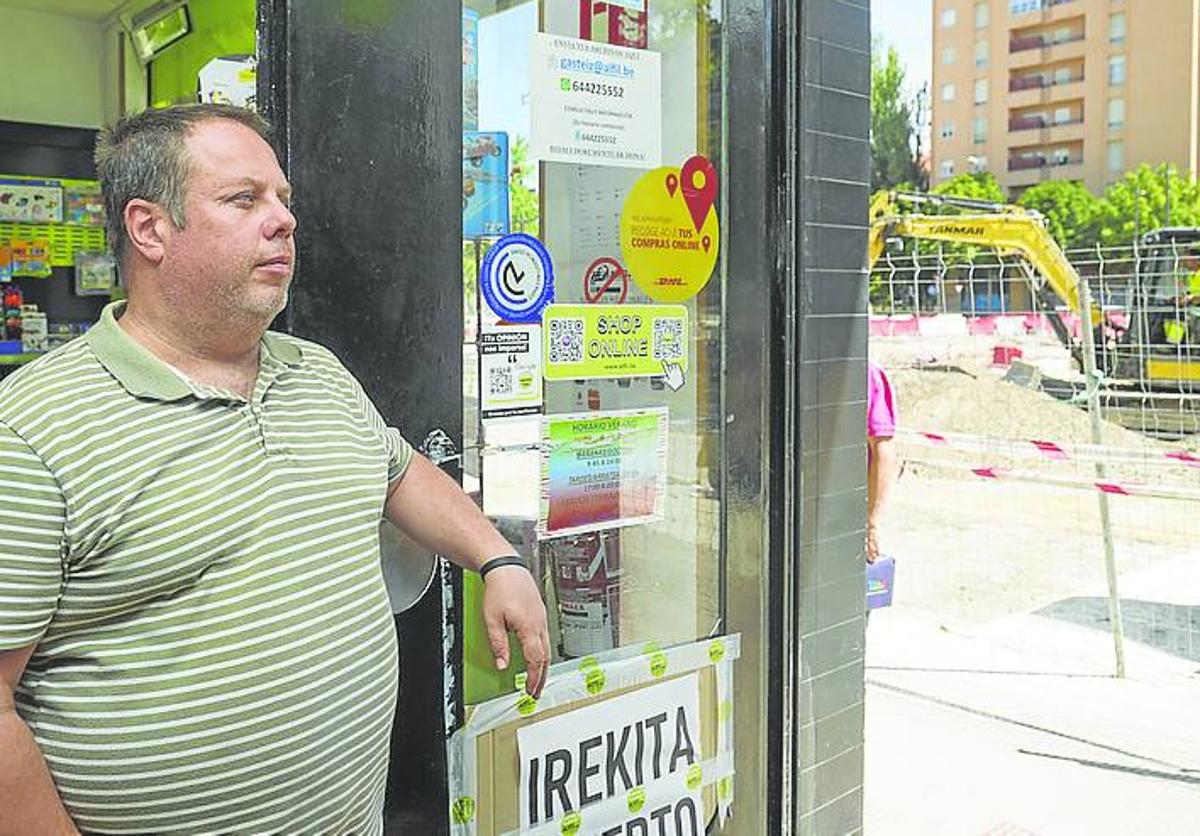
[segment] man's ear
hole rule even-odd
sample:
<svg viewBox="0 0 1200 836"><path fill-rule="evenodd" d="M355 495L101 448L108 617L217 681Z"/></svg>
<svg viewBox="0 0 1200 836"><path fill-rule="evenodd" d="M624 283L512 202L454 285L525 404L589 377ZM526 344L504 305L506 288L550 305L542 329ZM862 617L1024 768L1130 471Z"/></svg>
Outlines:
<svg viewBox="0 0 1200 836"><path fill-rule="evenodd" d="M142 199L134 198L127 203L124 210L124 224L132 246L144 258L154 264L159 264L164 257L167 237L174 226L168 216L158 204Z"/></svg>

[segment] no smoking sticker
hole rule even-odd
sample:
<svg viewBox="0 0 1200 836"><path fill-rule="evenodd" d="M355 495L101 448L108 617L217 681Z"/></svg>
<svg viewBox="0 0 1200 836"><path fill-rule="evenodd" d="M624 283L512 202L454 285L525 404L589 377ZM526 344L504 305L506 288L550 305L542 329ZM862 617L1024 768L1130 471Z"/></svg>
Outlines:
<svg viewBox="0 0 1200 836"><path fill-rule="evenodd" d="M715 269L719 247L719 226L714 203L717 192L717 174L711 162L700 156L693 156L680 167L661 167L648 172L639 179L630 192L623 208L620 225L622 256L634 281L652 299L663 302L680 302L692 298L704 288Z"/></svg>
<svg viewBox="0 0 1200 836"><path fill-rule="evenodd" d="M584 280L584 300L592 304L619 304L624 303L628 294L628 274L615 258L604 257L595 260L586 270Z"/></svg>
<svg viewBox="0 0 1200 836"><path fill-rule="evenodd" d="M521 232L502 237L488 252L481 266L480 279L481 292L489 308L504 321L516 323L539 322L543 310L553 299L553 267L548 251L538 239Z"/></svg>

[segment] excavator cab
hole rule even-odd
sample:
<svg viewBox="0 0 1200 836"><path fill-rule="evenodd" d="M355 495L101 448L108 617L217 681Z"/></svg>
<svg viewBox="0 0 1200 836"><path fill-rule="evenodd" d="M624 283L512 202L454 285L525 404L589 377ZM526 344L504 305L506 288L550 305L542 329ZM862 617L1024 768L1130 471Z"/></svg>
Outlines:
<svg viewBox="0 0 1200 836"><path fill-rule="evenodd" d="M1182 391L1193 391L1200 387L1200 228L1173 227L1152 231L1139 238L1136 254L1136 274L1132 297L1129 304L1130 331L1117 371L1123 376L1141 378L1151 387L1160 388L1178 383Z"/></svg>

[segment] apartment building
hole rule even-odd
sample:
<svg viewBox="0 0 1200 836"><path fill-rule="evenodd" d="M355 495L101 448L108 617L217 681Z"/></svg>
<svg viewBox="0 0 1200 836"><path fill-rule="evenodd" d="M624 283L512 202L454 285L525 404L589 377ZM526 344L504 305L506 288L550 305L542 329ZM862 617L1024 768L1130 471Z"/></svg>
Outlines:
<svg viewBox="0 0 1200 836"><path fill-rule="evenodd" d="M935 184L962 172L990 170L1013 199L1030 186L1048 179L1078 180L1097 193L1127 170L1143 163L1168 163L1200 176L1200 0L933 0L932 144L931 182Z"/></svg>

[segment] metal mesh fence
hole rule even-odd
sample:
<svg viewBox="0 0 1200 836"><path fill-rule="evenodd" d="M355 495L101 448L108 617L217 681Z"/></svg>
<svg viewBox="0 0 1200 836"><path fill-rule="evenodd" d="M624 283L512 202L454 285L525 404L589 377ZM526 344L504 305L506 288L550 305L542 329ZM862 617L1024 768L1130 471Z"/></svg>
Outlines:
<svg viewBox="0 0 1200 836"><path fill-rule="evenodd" d="M875 265L871 280L872 335L876 337L920 337L920 343L943 361L994 362L1024 361L1016 368L1037 374L1043 390L1067 398L1082 393L1083 319L1063 303L1046 303L1041 281L1024 259L981 248L921 243L904 252L886 252ZM1200 432L1200 251L1200 231L1175 230L1171 240L1126 247L1071 250L1066 255L1090 290L1100 320L1093 322L1097 367L1107 381L1100 391L1101 406L1107 420L1159 436L1183 436Z"/></svg>
<svg viewBox="0 0 1200 836"><path fill-rule="evenodd" d="M1105 570L1105 539L1107 531L1133 673L1137 666L1200 662L1200 372L1200 310L1200 260L1187 241L1123 248L1096 248L1067 254L1103 316L1093 318L1098 372L1099 431L1091 428L1082 363L1084 319L1064 306L1039 303L1038 278L1024 261L985 249L924 244L880 257L871 275L871 356L889 372L900 406L899 448L905 466L883 525L884 549L898 555L897 612L954 629L993 634L1015 649L1051 652L1063 667L1110 674L1114 669L1113 616Z"/></svg>
<svg viewBox="0 0 1200 836"><path fill-rule="evenodd" d="M1193 368L1200 368L1199 277L1186 235L1127 248L1099 248L1068 253L1087 317L1056 301L1028 263L993 250L918 242L879 257L871 274L871 356L889 372L899 411L898 453L904 467L882 515L879 545L897 559L893 606L873 614L867 634L866 833L1189 833L1200 815L1200 798L1195 792L1200 736L1190 718L1200 690L1200 394Z"/></svg>

